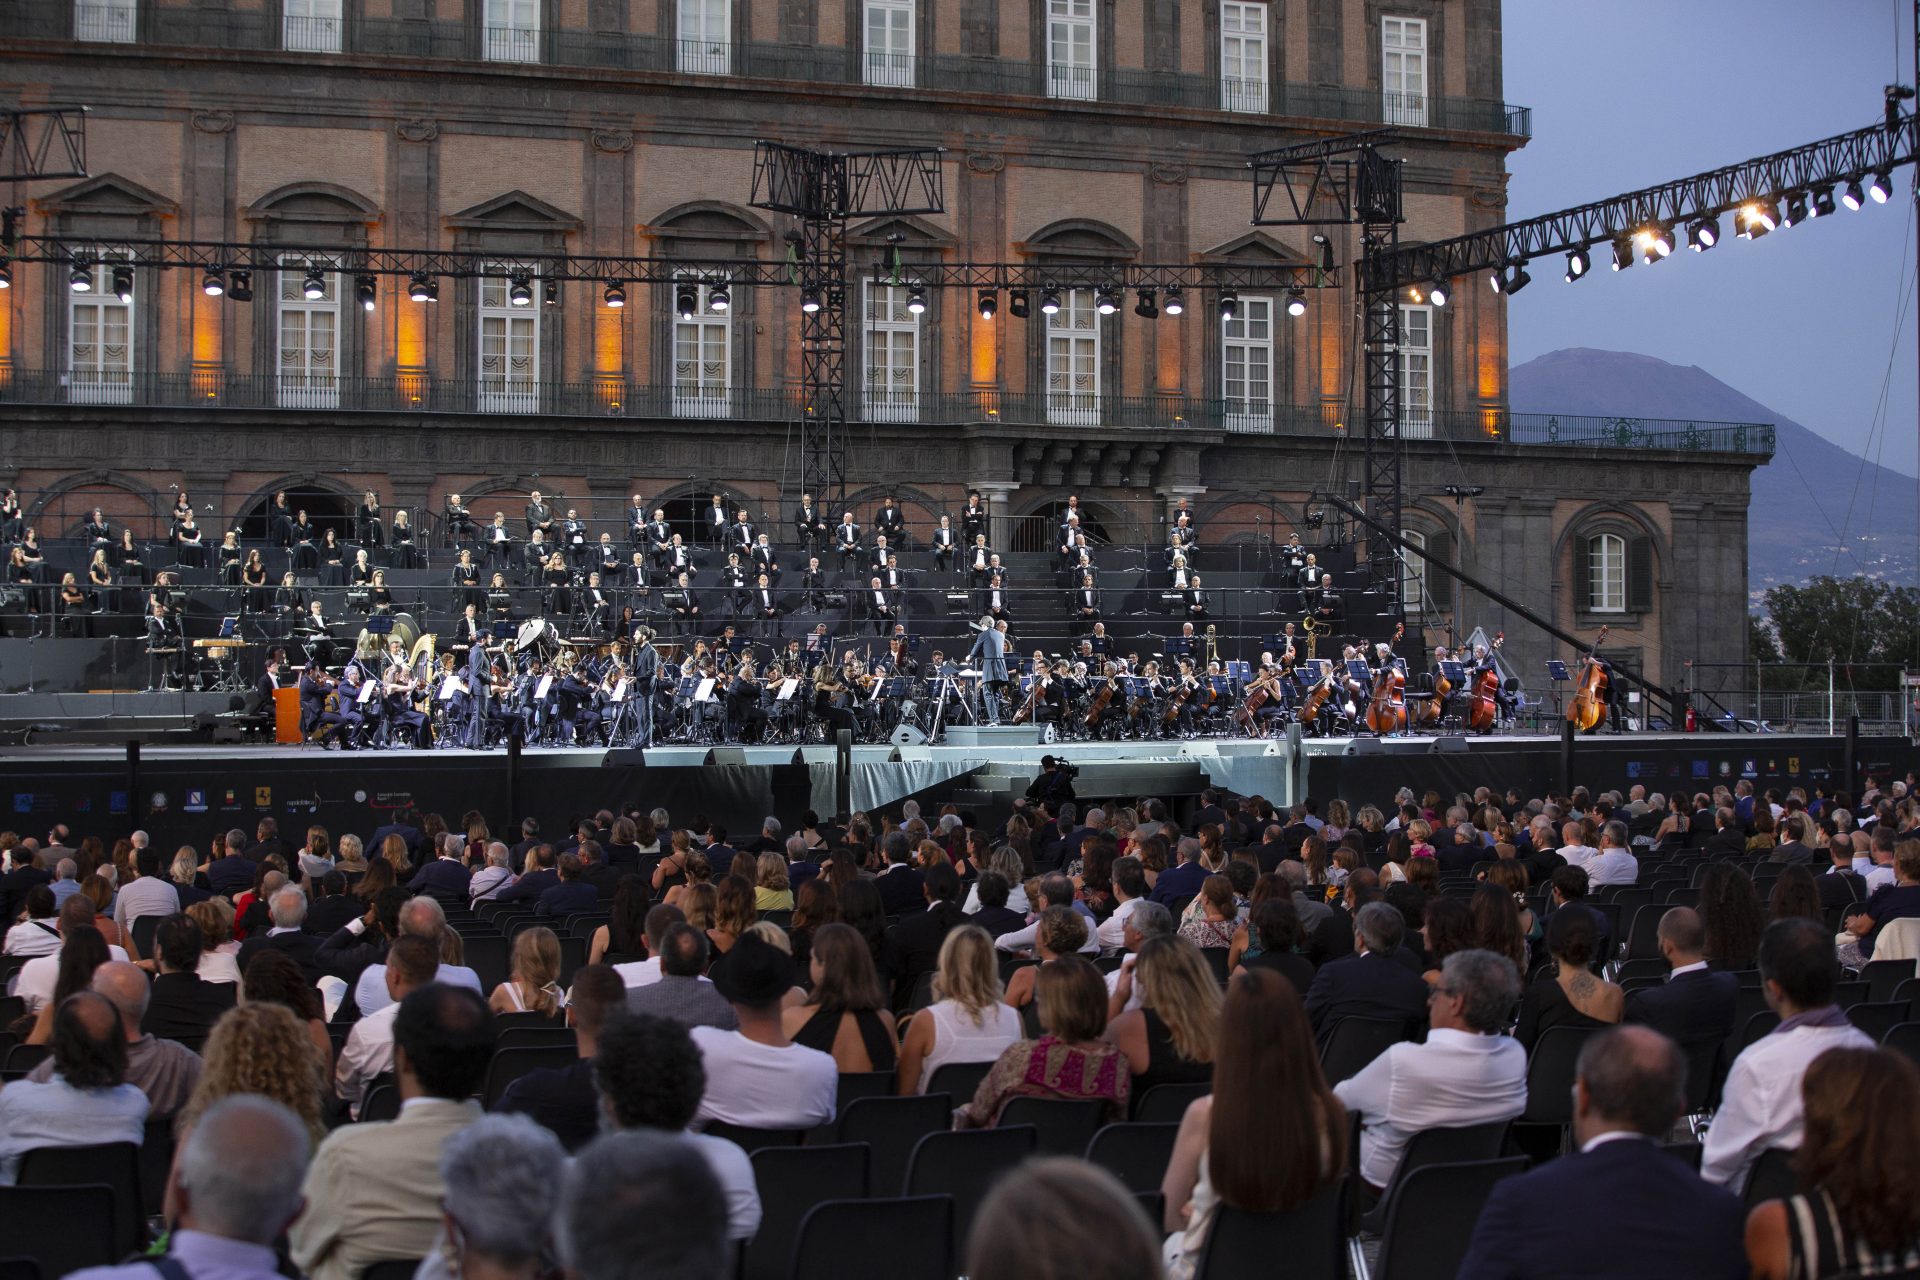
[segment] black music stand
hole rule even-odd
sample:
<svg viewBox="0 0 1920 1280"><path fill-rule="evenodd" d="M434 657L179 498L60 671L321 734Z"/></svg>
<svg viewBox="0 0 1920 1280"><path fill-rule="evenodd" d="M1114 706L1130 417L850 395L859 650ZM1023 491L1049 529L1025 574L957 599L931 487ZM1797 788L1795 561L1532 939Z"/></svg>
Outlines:
<svg viewBox="0 0 1920 1280"><path fill-rule="evenodd" d="M1557 659L1548 659L1545 664L1547 674L1553 690L1556 720L1561 718L1563 709L1561 685L1571 681L1573 677L1566 663Z"/></svg>

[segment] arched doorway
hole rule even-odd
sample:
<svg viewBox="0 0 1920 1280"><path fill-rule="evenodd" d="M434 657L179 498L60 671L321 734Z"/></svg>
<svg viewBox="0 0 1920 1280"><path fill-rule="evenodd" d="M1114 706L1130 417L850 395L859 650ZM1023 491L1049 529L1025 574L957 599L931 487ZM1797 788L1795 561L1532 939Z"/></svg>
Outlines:
<svg viewBox="0 0 1920 1280"><path fill-rule="evenodd" d="M331 526L342 540L350 540L355 534L356 501L344 495L308 484L295 484L284 487L290 514L304 509L315 528L322 531ZM268 514L273 496L269 494L252 502L242 514L239 525L242 540L264 541L269 537Z"/></svg>

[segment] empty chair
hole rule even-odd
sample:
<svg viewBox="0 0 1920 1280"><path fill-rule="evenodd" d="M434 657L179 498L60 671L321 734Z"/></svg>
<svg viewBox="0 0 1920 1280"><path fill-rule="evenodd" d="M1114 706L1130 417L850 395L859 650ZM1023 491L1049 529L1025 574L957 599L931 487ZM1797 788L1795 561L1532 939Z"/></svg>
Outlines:
<svg viewBox="0 0 1920 1280"><path fill-rule="evenodd" d="M1081 1157L1102 1123L1106 1104L1098 1099L1077 1100L1016 1097L1006 1104L995 1123L1000 1126L1033 1125L1038 1131L1039 1154Z"/></svg>
<svg viewBox="0 0 1920 1280"><path fill-rule="evenodd" d="M0 1280L42 1280L42 1273L39 1263L30 1257L0 1257Z"/></svg>
<svg viewBox="0 0 1920 1280"><path fill-rule="evenodd" d="M1395 1170L1392 1184L1384 1192L1378 1205L1360 1219L1361 1229L1373 1233L1383 1233L1400 1189L1412 1175L1428 1165L1466 1163L1495 1159L1500 1155L1510 1124L1506 1120L1479 1125L1426 1129L1412 1135Z"/></svg>
<svg viewBox="0 0 1920 1280"><path fill-rule="evenodd" d="M156 1118L150 1115L145 1124L138 1162L144 1214L150 1218L162 1214L166 1184L171 1170L176 1147L173 1117Z"/></svg>
<svg viewBox="0 0 1920 1280"><path fill-rule="evenodd" d="M825 1202L814 1207L802 1220L793 1257L792 1280L935 1280L955 1274L955 1242L952 1198L944 1196Z"/></svg>
<svg viewBox="0 0 1920 1280"><path fill-rule="evenodd" d="M751 1154L761 1206L760 1226L744 1252L743 1280L786 1280L793 1262L795 1241L802 1221L815 1206L828 1200L861 1200L868 1194L868 1149L863 1143L798 1147L765 1147Z"/></svg>
<svg viewBox="0 0 1920 1280"><path fill-rule="evenodd" d="M1345 1017L1335 1023L1321 1050L1321 1062L1328 1085L1332 1086L1357 1074L1388 1048L1407 1038L1404 1022L1392 1020Z"/></svg>
<svg viewBox="0 0 1920 1280"><path fill-rule="evenodd" d="M959 1105L971 1100L994 1065L992 1061L972 1063L950 1062L936 1068L929 1079L927 1093L946 1093Z"/></svg>
<svg viewBox="0 0 1920 1280"><path fill-rule="evenodd" d="M486 1107L495 1106L510 1083L531 1071L543 1068L569 1066L578 1060L577 1050L573 1045L561 1045L510 1048L497 1050L489 1063L483 1097Z"/></svg>
<svg viewBox="0 0 1920 1280"><path fill-rule="evenodd" d="M143 1245L146 1238L144 1202L140 1186L139 1148L128 1142L70 1147L39 1147L26 1152L19 1167L18 1184L23 1187L34 1186L80 1187L104 1184L111 1190L114 1201L114 1217L110 1241L115 1258L123 1257Z"/></svg>
<svg viewBox="0 0 1920 1280"><path fill-rule="evenodd" d="M110 1265L126 1255L116 1247L118 1213L114 1188L96 1183L90 1185L0 1187L0 1255L30 1257L38 1263L42 1275L50 1280L86 1267Z"/></svg>
<svg viewBox="0 0 1920 1280"><path fill-rule="evenodd" d="M952 1128L952 1100L945 1094L929 1094L915 1097L863 1098L855 1101L838 1120L839 1142L866 1142L872 1150L869 1168L870 1185L878 1190L894 1191L902 1187L913 1150L923 1135Z"/></svg>
<svg viewBox="0 0 1920 1280"><path fill-rule="evenodd" d="M1386 1223L1372 1280L1452 1280L1459 1268L1481 1210L1499 1180L1524 1172L1528 1163L1524 1156L1503 1159L1428 1165L1402 1181ZM1369 1276L1363 1260L1356 1258L1356 1273L1363 1278Z"/></svg>
<svg viewBox="0 0 1920 1280"><path fill-rule="evenodd" d="M836 1115L841 1114L857 1099L870 1097L891 1097L898 1081L895 1073L890 1071L876 1071L861 1073L841 1073L838 1077L836 1093Z"/></svg>
<svg viewBox="0 0 1920 1280"><path fill-rule="evenodd" d="M1861 977L1869 983L1868 1001L1877 1003L1895 1000L1901 983L1914 979L1916 975L1914 959L1870 960L1861 972Z"/></svg>
<svg viewBox="0 0 1920 1280"><path fill-rule="evenodd" d="M500 1030L496 1037L495 1044L496 1051L514 1048L562 1046L577 1049L577 1040L573 1028L549 1024L512 1026Z"/></svg>
<svg viewBox="0 0 1920 1280"><path fill-rule="evenodd" d="M465 963L480 979L482 991L491 991L509 978L510 940L504 935L462 935Z"/></svg>
<svg viewBox="0 0 1920 1280"><path fill-rule="evenodd" d="M1345 1280L1346 1269L1342 1251L1342 1232L1344 1180L1336 1180L1311 1200L1279 1214L1250 1213L1222 1204L1216 1209L1196 1275L1198 1280L1267 1280L1281 1272L1276 1260L1284 1259L1284 1274L1291 1280Z"/></svg>
<svg viewBox="0 0 1920 1280"><path fill-rule="evenodd" d="M1572 1096L1577 1058L1587 1039L1596 1032L1591 1028L1556 1026L1545 1031L1535 1045L1528 1062L1526 1109L1515 1124L1527 1127L1553 1127L1565 1134L1572 1122Z"/></svg>
<svg viewBox="0 0 1920 1280"><path fill-rule="evenodd" d="M1920 1023L1908 1022L1890 1028L1886 1033L1882 1042L1885 1047L1903 1054L1916 1063L1920 1063Z"/></svg>
<svg viewBox="0 0 1920 1280"><path fill-rule="evenodd" d="M1131 1119L1145 1123L1179 1122L1183 1118L1190 1103L1211 1093L1211 1083L1166 1083L1153 1086L1134 1098Z"/></svg>
<svg viewBox="0 0 1920 1280"><path fill-rule="evenodd" d="M1880 1003L1857 1003L1846 1009L1846 1015L1849 1021L1876 1042L1881 1041L1895 1027L1909 1020L1911 1010L1907 1003L1888 1001Z"/></svg>
<svg viewBox="0 0 1920 1280"><path fill-rule="evenodd" d="M1658 927L1661 918L1669 908L1664 904L1649 904L1639 905L1633 912L1632 920L1624 946L1623 957L1628 960L1660 960L1661 954L1658 943Z"/></svg>
<svg viewBox="0 0 1920 1280"><path fill-rule="evenodd" d="M1085 1160L1113 1173L1127 1188L1136 1192L1155 1191L1161 1186L1179 1129L1178 1123L1136 1122L1106 1125L1097 1132L1085 1151Z"/></svg>
<svg viewBox="0 0 1920 1280"><path fill-rule="evenodd" d="M713 1120L701 1130L709 1136L723 1138L734 1143L750 1154L769 1148L798 1147L804 1142L807 1131L799 1129L762 1129L733 1125Z"/></svg>
<svg viewBox="0 0 1920 1280"><path fill-rule="evenodd" d="M397 1087L391 1083L369 1086L362 1103L359 1118L359 1123L383 1122L397 1119L400 1111L400 1099Z"/></svg>
<svg viewBox="0 0 1920 1280"><path fill-rule="evenodd" d="M911 1155L903 1194L909 1197L945 1195L953 1198L955 1239L965 1241L975 1213L993 1183L1037 1151L1038 1135L1033 1126L1017 1125L984 1130L935 1132L922 1137Z"/></svg>

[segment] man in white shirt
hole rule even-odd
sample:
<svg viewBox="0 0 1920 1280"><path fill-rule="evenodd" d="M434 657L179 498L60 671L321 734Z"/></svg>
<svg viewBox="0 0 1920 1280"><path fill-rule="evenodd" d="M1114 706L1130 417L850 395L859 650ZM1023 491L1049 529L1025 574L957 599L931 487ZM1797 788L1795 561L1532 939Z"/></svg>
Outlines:
<svg viewBox="0 0 1920 1280"><path fill-rule="evenodd" d="M1096 942L1103 949L1119 950L1125 945L1125 926L1134 913L1146 899L1149 889L1145 879L1143 865L1139 858L1123 857L1112 863L1111 882L1118 905L1106 921L1101 922L1095 931Z"/></svg>
<svg viewBox="0 0 1920 1280"><path fill-rule="evenodd" d="M751 1161L742 1147L725 1138L686 1131L698 1114L707 1079L700 1052L684 1027L668 1018L616 1012L601 1031L592 1068L603 1120L603 1130L653 1130L675 1135L699 1152L720 1184L726 1203L729 1240L748 1240L759 1230L762 1209Z"/></svg>
<svg viewBox="0 0 1920 1280"><path fill-rule="evenodd" d="M1599 851L1582 843L1583 829L1579 822L1570 821L1563 824L1561 830L1562 843L1558 850L1568 865L1586 867L1590 860L1598 856Z"/></svg>
<svg viewBox="0 0 1920 1280"><path fill-rule="evenodd" d="M1024 928L1000 935L995 941L996 948L1005 951L1025 951L1033 949L1038 936L1040 916L1047 908L1056 906L1074 909L1086 919L1086 938L1078 949L1081 954L1096 955L1101 945L1096 935L1096 925L1091 913L1077 900L1071 879L1055 871L1041 880L1038 903L1033 906L1033 922Z"/></svg>
<svg viewBox="0 0 1920 1280"><path fill-rule="evenodd" d="M437 945L448 928L443 909L437 900L426 896L418 896L408 901L401 909L398 919L398 936L412 936L425 938ZM363 971L354 988L354 998L364 1018L398 1000L388 994L385 982L385 965L377 963L370 965ZM429 981L466 987L486 997L478 974L469 966L441 964ZM365 918L356 918L344 927L356 935L365 931Z"/></svg>
<svg viewBox="0 0 1920 1280"><path fill-rule="evenodd" d="M1812 1060L1833 1047L1874 1047L1871 1038L1853 1026L1834 1002L1837 964L1833 935L1819 923L1799 917L1772 921L1761 938L1757 961L1767 1004L1782 1016L1781 1025L1739 1054L1728 1075L1721 1104L1703 1145L1701 1176L1739 1193L1757 1157L1768 1147L1798 1148L1803 1124L1801 1079Z"/></svg>
<svg viewBox="0 0 1920 1280"><path fill-rule="evenodd" d="M172 884L162 877L160 850L148 846L136 852L134 862L137 873L136 878L119 889L114 901L113 920L122 930L122 936L131 939L134 921L146 916L163 916L177 913L181 910L178 892Z"/></svg>
<svg viewBox="0 0 1920 1280"><path fill-rule="evenodd" d="M19 970L13 993L23 998L27 1013L37 1013L51 998L57 983L60 952L32 958ZM76 894L62 904L58 914L58 928L63 936L80 926L94 927L96 922L95 907L85 895ZM126 962L129 958L124 948L109 944L108 949L111 960Z"/></svg>
<svg viewBox="0 0 1920 1280"><path fill-rule="evenodd" d="M1175 925L1171 912L1162 904L1142 900L1125 925L1123 938L1125 951L1121 964L1105 976L1109 1002L1109 1021L1140 1007L1143 996L1143 984L1133 982L1133 973L1139 950L1150 938L1173 934Z"/></svg>
<svg viewBox="0 0 1920 1280"><path fill-rule="evenodd" d="M1359 1073L1335 1086L1335 1094L1348 1109L1360 1113L1362 1123L1359 1172L1374 1189L1388 1187L1412 1134L1428 1128L1470 1126L1512 1119L1525 1110L1527 1062L1524 1048L1502 1033L1521 986L1512 961L1482 949L1450 954L1443 963L1441 977L1429 997L1429 1033L1424 1044L1395 1043Z"/></svg>
<svg viewBox="0 0 1920 1280"><path fill-rule="evenodd" d="M374 1078L394 1068L394 1023L402 1000L412 991L433 982L439 956L433 943L422 937L402 936L390 947L382 975L389 1004L355 1022L335 1065L335 1092L346 1102L357 1120L367 1087Z"/></svg>
<svg viewBox="0 0 1920 1280"><path fill-rule="evenodd" d="M661 943L668 929L675 923L683 922L685 918L680 908L661 904L650 908L643 922L648 955L648 959L622 963L613 966L629 990L658 983L661 978Z"/></svg>
<svg viewBox="0 0 1920 1280"><path fill-rule="evenodd" d="M1863 878L1865 895L1869 897L1878 890L1896 884L1894 857L1897 834L1892 824L1882 823L1875 826L1870 837L1869 856L1865 859L1855 858L1854 869Z"/></svg>
<svg viewBox="0 0 1920 1280"><path fill-rule="evenodd" d="M806 1129L834 1120L839 1070L830 1055L792 1043L781 1025L782 1001L796 984L792 959L750 933L735 944L716 976L716 985L735 1010L740 1029L730 1031L708 1026L694 1027L689 1034L701 1054L707 1081L696 1119L758 1129Z"/></svg>
<svg viewBox="0 0 1920 1280"><path fill-rule="evenodd" d="M1628 831L1625 823L1610 820L1599 835L1600 848L1584 865L1589 877L1589 888L1599 888L1612 885L1631 886L1637 882L1638 861L1628 847Z"/></svg>

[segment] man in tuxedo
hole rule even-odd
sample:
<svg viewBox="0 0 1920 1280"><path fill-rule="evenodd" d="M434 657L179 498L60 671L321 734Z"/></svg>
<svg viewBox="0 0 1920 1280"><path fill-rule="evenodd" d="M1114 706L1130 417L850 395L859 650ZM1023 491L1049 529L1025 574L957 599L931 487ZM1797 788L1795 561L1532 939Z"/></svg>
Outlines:
<svg viewBox="0 0 1920 1280"><path fill-rule="evenodd" d="M826 537L829 531L827 523L814 502L812 493L802 495L800 506L796 511L793 519L798 543L811 549L815 548L820 540Z"/></svg>
<svg viewBox="0 0 1920 1280"><path fill-rule="evenodd" d="M639 548L645 546L647 539L648 510L644 507L641 494L634 494L625 516L629 532L629 542L632 547Z"/></svg>
<svg viewBox="0 0 1920 1280"><path fill-rule="evenodd" d="M844 512L840 525L835 528L833 541L840 558L840 567L843 572L858 563L861 550L861 529L854 521L853 512Z"/></svg>
<svg viewBox="0 0 1920 1280"><path fill-rule="evenodd" d="M530 493L529 501L525 509L525 523L530 541L537 530L544 538L551 538L553 531L553 519L551 507L543 501L541 491L535 490Z"/></svg>
<svg viewBox="0 0 1920 1280"><path fill-rule="evenodd" d="M755 543L755 531L747 511L741 510L737 512L736 520L729 528L729 546L742 554L747 554Z"/></svg>
<svg viewBox="0 0 1920 1280"><path fill-rule="evenodd" d="M1584 1044L1575 1070L1573 1134L1578 1151L1499 1184L1484 1206L1458 1274L1461 1280L1509 1280L1548 1275L1571 1278L1680 1274L1702 1280L1735 1280L1746 1275L1745 1208L1733 1194L1705 1182L1685 1164L1658 1147L1683 1110L1686 1063L1677 1046L1654 1031L1636 1026L1604 1030ZM1570 1233L1543 1229L1541 1224L1560 1220L1570 1205L1589 1201L1596 1188L1605 1188L1605 1208L1594 1229Z"/></svg>
<svg viewBox="0 0 1920 1280"><path fill-rule="evenodd" d="M874 879L888 916L900 915L913 910L924 902L925 879L921 871L912 866L913 851L910 838L900 829L886 835L883 846L888 866Z"/></svg>
<svg viewBox="0 0 1920 1280"><path fill-rule="evenodd" d="M1070 616L1080 628L1088 628L1101 617L1101 594L1091 573L1085 573L1080 576L1079 586L1069 597Z"/></svg>
<svg viewBox="0 0 1920 1280"><path fill-rule="evenodd" d="M1686 1050L1697 1044L1720 1044L1733 1032L1739 984L1733 974L1709 970L1704 954L1706 932L1698 913L1690 907L1675 907L1663 913L1658 930L1658 946L1672 970L1664 985L1632 991L1626 997L1624 1021L1650 1026Z"/></svg>
<svg viewBox="0 0 1920 1280"><path fill-rule="evenodd" d="M704 527L707 540L715 547L723 546L726 541L729 523L723 496L715 493L712 497L710 508L706 514Z"/></svg>
<svg viewBox="0 0 1920 1280"><path fill-rule="evenodd" d="M1361 907L1354 924L1354 954L1321 966L1307 995L1305 1007L1314 1028L1323 1042L1339 1019L1350 1016L1400 1021L1414 1028L1426 1013L1429 990L1423 978L1393 958L1405 935L1405 921L1398 909L1383 902L1370 902Z"/></svg>
<svg viewBox="0 0 1920 1280"><path fill-rule="evenodd" d="M664 576L671 568L671 547L673 532L665 517L664 509L655 509L643 532L644 542L656 574Z"/></svg>
<svg viewBox="0 0 1920 1280"><path fill-rule="evenodd" d="M308 902L305 894L297 886L287 885L276 891L269 900L268 908L272 926L266 933L255 932L242 943L236 961L243 974L255 957L263 951L274 950L284 952L298 964L309 982L317 982L327 971L318 958L322 938L305 930Z"/></svg>
<svg viewBox="0 0 1920 1280"><path fill-rule="evenodd" d="M959 544L956 532L952 529L950 517L941 515L938 527L930 534L930 547L934 556L936 568L943 572L952 573Z"/></svg>
<svg viewBox="0 0 1920 1280"><path fill-rule="evenodd" d="M893 495L887 495L875 518L875 528L877 533L888 538L891 544L897 547L903 545L906 534L904 512Z"/></svg>
<svg viewBox="0 0 1920 1280"><path fill-rule="evenodd" d="M1186 615L1192 619L1204 619L1208 617L1208 604L1206 594L1202 588L1201 577L1197 574L1190 575L1187 589L1183 592Z"/></svg>
<svg viewBox="0 0 1920 1280"><path fill-rule="evenodd" d="M598 572L589 574L588 585L580 599L581 611L586 615L588 634L603 637L610 635L613 628L613 595L603 588L601 576Z"/></svg>
<svg viewBox="0 0 1920 1280"><path fill-rule="evenodd" d="M895 595L886 589L880 577L876 576L870 579L869 588L865 595L867 611L876 635L884 635L897 616L897 605Z"/></svg>
<svg viewBox="0 0 1920 1280"><path fill-rule="evenodd" d="M985 616L978 623L979 631L966 659L980 671L985 697L986 713L989 723L999 723L999 701L1007 684L1009 675L1006 655L1005 636L994 627L992 616Z"/></svg>
<svg viewBox="0 0 1920 1280"><path fill-rule="evenodd" d="M761 532L758 536L750 552L750 569L756 575L764 574L770 582L777 583L781 573L776 552L767 533Z"/></svg>
<svg viewBox="0 0 1920 1280"><path fill-rule="evenodd" d="M888 935L902 951L902 961L893 990L894 1009L897 1013L906 1011L921 975L936 971L940 948L946 936L954 927L967 921L960 907L961 888L958 875L950 863L939 860L923 872L924 910L909 914L888 929Z"/></svg>

